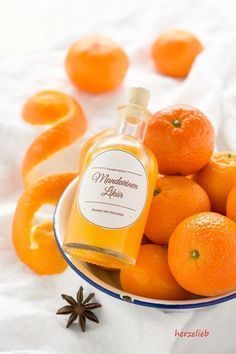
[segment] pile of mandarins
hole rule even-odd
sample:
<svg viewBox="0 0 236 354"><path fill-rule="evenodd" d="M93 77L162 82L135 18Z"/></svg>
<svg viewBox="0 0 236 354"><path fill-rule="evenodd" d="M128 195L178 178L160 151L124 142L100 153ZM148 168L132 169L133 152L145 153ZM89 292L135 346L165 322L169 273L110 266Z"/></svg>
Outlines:
<svg viewBox="0 0 236 354"><path fill-rule="evenodd" d="M123 289L131 293L152 298L181 300L190 298L195 294L203 296L216 296L235 290L236 284L236 154L231 152L221 152L213 153L214 145L214 133L212 125L205 115L197 109L186 105L176 105L160 111L153 115L149 123L145 142L152 150L158 162L160 175L157 182L145 229L146 240L141 247L135 267L121 271L120 279Z"/></svg>

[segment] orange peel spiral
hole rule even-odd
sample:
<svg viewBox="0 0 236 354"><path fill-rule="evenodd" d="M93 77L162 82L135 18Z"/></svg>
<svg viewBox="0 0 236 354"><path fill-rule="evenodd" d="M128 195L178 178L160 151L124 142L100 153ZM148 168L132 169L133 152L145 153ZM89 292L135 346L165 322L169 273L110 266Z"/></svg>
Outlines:
<svg viewBox="0 0 236 354"><path fill-rule="evenodd" d="M23 108L22 116L25 121L34 125L52 125L49 129L40 134L32 143L27 150L23 160L22 171L23 180L27 186L27 177L36 165L45 160L55 153L73 143L85 133L87 126L86 119L82 109L78 103L70 96L64 93L56 91L43 91L34 95L28 99Z"/></svg>
<svg viewBox="0 0 236 354"><path fill-rule="evenodd" d="M68 172L49 175L30 184L29 176L31 171L41 162L47 159L53 154L73 143L77 139L85 133L87 125L83 111L79 104L70 96L64 93L56 91L42 91L31 97L28 100L24 105L22 115L24 120L35 125L51 125L49 129L40 134L27 149L23 162L22 169L22 175L26 188L19 200L15 212L13 222L13 243L17 254L22 261L37 274L46 275L59 273L65 270L67 265L58 249L54 235L52 221L47 220L34 225L34 219L36 212L45 204L56 205L62 193L67 186L77 175L77 173Z"/></svg>

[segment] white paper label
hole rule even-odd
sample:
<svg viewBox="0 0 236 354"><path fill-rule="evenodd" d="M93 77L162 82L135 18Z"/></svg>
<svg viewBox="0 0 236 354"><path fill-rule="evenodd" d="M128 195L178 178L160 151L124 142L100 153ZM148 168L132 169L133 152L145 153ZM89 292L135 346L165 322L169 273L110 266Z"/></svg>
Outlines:
<svg viewBox="0 0 236 354"><path fill-rule="evenodd" d="M147 191L147 181L146 172L140 160L130 153L120 150L110 150L101 153L94 158L88 166L81 180L78 199L78 206L83 216L90 222L99 226L106 228L116 229L128 227L138 219L143 210L146 201Z"/></svg>

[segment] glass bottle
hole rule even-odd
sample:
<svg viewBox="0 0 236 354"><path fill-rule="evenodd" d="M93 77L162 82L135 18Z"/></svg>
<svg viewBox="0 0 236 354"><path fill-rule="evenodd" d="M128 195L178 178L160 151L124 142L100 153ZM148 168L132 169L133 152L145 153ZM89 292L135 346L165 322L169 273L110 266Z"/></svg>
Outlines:
<svg viewBox="0 0 236 354"><path fill-rule="evenodd" d="M118 123L113 135L97 140L86 153L83 163L77 189L71 210L63 247L64 251L70 255L84 261L107 267L120 269L135 264L153 194L158 172L156 160L152 152L143 144L147 123L151 113L146 109L149 99L149 92L142 88L131 88L130 93L129 104L118 107Z"/></svg>

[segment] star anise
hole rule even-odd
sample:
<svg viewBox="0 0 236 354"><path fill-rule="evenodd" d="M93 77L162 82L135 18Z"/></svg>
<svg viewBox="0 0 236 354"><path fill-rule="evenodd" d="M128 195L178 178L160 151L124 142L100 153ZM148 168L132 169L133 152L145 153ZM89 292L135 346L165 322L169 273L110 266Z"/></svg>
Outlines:
<svg viewBox="0 0 236 354"><path fill-rule="evenodd" d="M78 291L76 297L77 301L71 296L64 294L61 295L63 299L67 301L69 304L59 309L56 314L61 315L70 315L67 324L67 328L75 321L76 321L78 317L78 321L83 332L85 331L86 319L88 319L94 322L99 323L97 316L91 311L102 306L101 304L97 303L91 303L90 300L94 297L94 293L89 294L85 299L84 301L83 298L83 287L81 286Z"/></svg>

